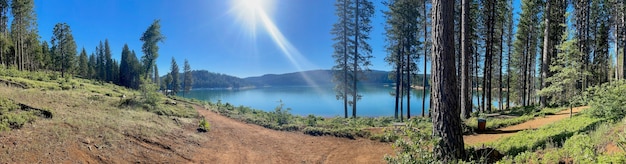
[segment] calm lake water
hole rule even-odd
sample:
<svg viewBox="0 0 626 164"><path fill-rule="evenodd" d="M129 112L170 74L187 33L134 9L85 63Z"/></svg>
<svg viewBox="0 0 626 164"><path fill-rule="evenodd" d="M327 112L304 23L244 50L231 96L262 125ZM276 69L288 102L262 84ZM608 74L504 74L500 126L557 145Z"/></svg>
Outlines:
<svg viewBox="0 0 626 164"><path fill-rule="evenodd" d="M343 117L344 113L343 104L341 100L337 100L332 86L313 87L309 86L295 86L291 87L274 87L247 89L239 90L217 89L194 89L183 96L189 98L193 98L215 102L219 100L223 103L227 102L235 106L246 106L267 111L272 111L279 105L279 101L283 102L286 108L292 108L291 113L294 114L304 116L311 114L328 117L340 116ZM378 116L394 116L394 111L395 97L389 94L396 90L393 87L380 85L366 85L359 88L362 98L357 104L357 116L375 117ZM411 93L411 114L414 116L421 115L423 91L419 90L413 89ZM426 112L428 112L429 104L429 93L427 90L426 95ZM406 98L404 104L406 116ZM474 95L474 102L477 102L476 95ZM351 107L349 107L349 115L351 115Z"/></svg>

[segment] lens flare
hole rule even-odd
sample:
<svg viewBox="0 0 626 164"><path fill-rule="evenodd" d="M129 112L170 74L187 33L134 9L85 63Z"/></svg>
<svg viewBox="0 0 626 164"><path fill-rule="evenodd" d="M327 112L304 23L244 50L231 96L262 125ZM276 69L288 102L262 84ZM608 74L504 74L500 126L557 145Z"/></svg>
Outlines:
<svg viewBox="0 0 626 164"><path fill-rule="evenodd" d="M265 9L271 3L266 0L237 0L234 5L234 8L230 10L237 12L237 18L242 24L246 28L251 32L255 40L256 38L257 32L257 25L260 25L271 38L281 51L284 57L288 59L292 66L296 68L299 71L303 71L302 66L313 66L291 43L282 33L276 25L270 18ZM316 88L320 92L319 87L307 74L301 74L308 84Z"/></svg>

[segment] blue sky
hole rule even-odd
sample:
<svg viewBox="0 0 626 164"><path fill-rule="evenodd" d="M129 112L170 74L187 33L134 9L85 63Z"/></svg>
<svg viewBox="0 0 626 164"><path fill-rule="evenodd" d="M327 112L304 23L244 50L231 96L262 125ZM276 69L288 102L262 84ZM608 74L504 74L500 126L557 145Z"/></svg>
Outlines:
<svg viewBox="0 0 626 164"><path fill-rule="evenodd" d="M84 47L88 53L93 52L100 41L109 40L114 58L119 59L123 45L128 44L130 48L137 52L138 57L142 56L140 36L155 19L160 19L162 33L166 36L165 42L161 43L157 63L161 76L169 71L172 56L182 66L184 59L188 59L193 70L205 70L242 77L257 76L270 73L275 74L317 69L330 69L334 64L331 56L333 51L330 30L336 20L334 4L335 0L260 0L267 1L262 8L283 38L281 42L286 51L273 39L272 35L258 18L256 30L250 28L249 20L241 18L241 14L250 11L240 11L236 1L224 0L184 0L180 1L162 0L109 0L103 1L81 0L35 0L35 7L41 39L49 42L54 24L64 22L69 24L80 51ZM379 0L373 0L376 7L370 43L373 49L372 70L389 70L392 68L384 61L385 55L384 20L381 11L384 7ZM514 6L519 6L519 0L515 0Z"/></svg>

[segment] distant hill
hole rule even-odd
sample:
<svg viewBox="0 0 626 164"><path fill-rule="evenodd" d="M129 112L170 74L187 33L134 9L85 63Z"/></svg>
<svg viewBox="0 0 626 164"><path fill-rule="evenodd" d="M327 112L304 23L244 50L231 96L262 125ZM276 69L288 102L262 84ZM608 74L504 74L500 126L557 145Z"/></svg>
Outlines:
<svg viewBox="0 0 626 164"><path fill-rule="evenodd" d="M241 78L229 75L211 72L204 70L192 71L193 80L193 84L192 88L233 88L250 87L254 86L258 87L277 86L304 86L313 84L320 85L335 85L332 81L333 77L333 70L316 70L279 74L270 74L254 77ZM372 70L372 71L366 73L367 79L359 82L363 84L391 84L395 82L389 79L389 72L385 71ZM413 82L418 85L422 85L421 75L417 75L416 80ZM182 72L179 77L183 77Z"/></svg>
<svg viewBox="0 0 626 164"><path fill-rule="evenodd" d="M307 78L312 82L318 85L332 85L333 74L333 70L313 70L311 71L306 71L290 73L282 74L269 74L261 76L244 78L247 81L258 86L294 86L309 85L309 82L307 82ZM367 79L360 82L360 83L371 84L387 84L394 83L394 81L389 79L389 72L385 71L372 70L372 71L366 73Z"/></svg>
<svg viewBox="0 0 626 164"><path fill-rule="evenodd" d="M205 70L193 70L192 73L192 80L193 78L192 88L236 88L253 86L252 84L238 77L233 76L224 74L210 72ZM183 78L182 73L179 77Z"/></svg>

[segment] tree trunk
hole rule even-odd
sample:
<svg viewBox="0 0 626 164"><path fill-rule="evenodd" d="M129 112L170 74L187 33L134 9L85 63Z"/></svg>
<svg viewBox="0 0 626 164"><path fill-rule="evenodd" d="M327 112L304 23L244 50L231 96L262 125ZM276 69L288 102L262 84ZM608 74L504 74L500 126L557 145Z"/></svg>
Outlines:
<svg viewBox="0 0 626 164"><path fill-rule="evenodd" d="M545 23L544 38L543 52L542 56L541 73L541 80L540 78L541 84L540 89L542 89L548 85L547 81L550 62L550 57L549 53L551 49L550 46L550 38L549 40L550 32L550 10L551 12L550 0L546 0L546 8L544 14ZM542 109L546 107L546 105L547 101L546 96L542 95L541 97L540 95L540 108Z"/></svg>
<svg viewBox="0 0 626 164"><path fill-rule="evenodd" d="M397 119L398 119L399 106L400 92L400 77L401 65L400 63L396 63L396 77L395 84L396 82L395 95L395 109L394 118ZM395 55L400 56L400 51L398 47L397 54ZM399 61L401 60L396 60ZM399 44L398 45L399 47Z"/></svg>
<svg viewBox="0 0 626 164"><path fill-rule="evenodd" d="M346 19L348 18L347 14L348 8L347 9L348 4L348 0L344 0L343 3L343 18L342 22L343 28L343 50L344 56L343 54L344 59L343 60L343 76L344 74L343 83L343 96L344 114L344 118L348 118L348 67L348 62L347 64L348 58L348 48L347 43L348 45L347 32L348 32L347 21Z"/></svg>
<svg viewBox="0 0 626 164"><path fill-rule="evenodd" d="M412 88L411 81L411 64L412 64L410 56L412 55L410 51L409 51L406 56L407 64L407 76L406 74L407 82L406 94L407 96L407 120L410 119L410 92Z"/></svg>
<svg viewBox="0 0 626 164"><path fill-rule="evenodd" d="M461 27L461 96L461 114L462 118L466 119L470 117L471 110L472 107L470 102L471 100L471 90L469 84L469 69L468 62L470 53L469 52L469 37L470 37L468 24L469 22L469 5L471 0L462 0L462 16L461 22L462 20Z"/></svg>
<svg viewBox="0 0 626 164"><path fill-rule="evenodd" d="M358 65L359 53L358 55L359 41L358 39L359 35L359 9L360 4L359 0L356 0L355 5L355 34L354 32L355 37L354 42L355 42L354 53L353 74L353 92L352 113L352 117L356 119L356 112L358 96L357 93L358 70Z"/></svg>
<svg viewBox="0 0 626 164"><path fill-rule="evenodd" d="M453 20L454 8L454 0L433 0L432 5L432 38L433 44L432 48L431 67L433 71L432 77L433 81L431 85L432 89L431 95L433 101L431 105L433 112L432 123L433 121L433 135L437 137L441 137L441 139L434 148L434 153L435 157L445 163L451 163L464 158L465 154L464 145L461 128L459 105L459 97L455 69L454 28Z"/></svg>
<svg viewBox="0 0 626 164"><path fill-rule="evenodd" d="M424 53L423 60L424 64L423 77L423 84L422 92L423 90L422 103L422 117L426 116L425 115L425 110L426 88L427 90L426 85L427 82L426 77L427 57L427 49L428 49L425 44L424 45ZM427 22L426 16L427 18L426 4L426 0L424 0L423 5L423 14L424 18L425 18L423 23L424 27L424 40L423 44L427 42L428 33Z"/></svg>

